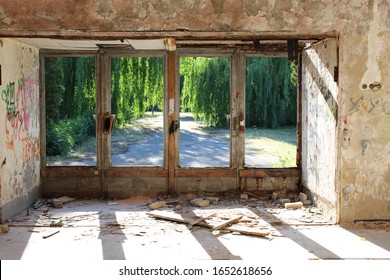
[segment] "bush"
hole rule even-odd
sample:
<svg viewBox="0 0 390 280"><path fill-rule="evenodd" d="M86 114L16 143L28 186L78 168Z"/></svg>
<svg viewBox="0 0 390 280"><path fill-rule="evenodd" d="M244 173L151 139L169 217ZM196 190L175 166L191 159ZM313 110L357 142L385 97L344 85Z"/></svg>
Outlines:
<svg viewBox="0 0 390 280"><path fill-rule="evenodd" d="M85 142L91 136L95 136L96 126L94 121L91 116L80 116L73 119L69 119L63 120L56 122L48 118L47 124L46 147L48 156L54 156L65 155L77 146Z"/></svg>
<svg viewBox="0 0 390 280"><path fill-rule="evenodd" d="M65 126L61 123L54 123L54 121L49 119L47 123L46 144L46 152L48 156L55 156L62 155L66 154L71 151L71 150L74 145L73 139L67 130Z"/></svg>

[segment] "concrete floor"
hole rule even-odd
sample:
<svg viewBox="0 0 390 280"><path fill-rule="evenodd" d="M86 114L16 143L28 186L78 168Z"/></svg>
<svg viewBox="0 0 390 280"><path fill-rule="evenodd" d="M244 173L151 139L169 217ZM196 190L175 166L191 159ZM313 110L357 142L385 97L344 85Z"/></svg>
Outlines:
<svg viewBox="0 0 390 280"><path fill-rule="evenodd" d="M35 210L31 209L14 218L10 223L10 232L0 234L0 260L9 260L51 260L54 256L56 261L79 260L144 260L148 261L166 259L175 260L250 260L261 258L284 260L337 259L381 259L390 260L390 228L368 229L364 227L345 228L337 225L330 225L323 221L311 222L306 225L298 222L308 212L303 210L287 210L275 207L270 210L260 206L260 201L252 201L248 203L224 198L216 205L200 208L191 206L186 200L181 199L182 210L176 211L173 203L158 211L185 216L203 216L213 212L226 217L241 214L253 220L252 227L270 231L270 235L266 238L250 236L228 232L212 232L208 229L194 226L190 231L186 225L153 218L145 213L152 211L147 207L150 200L141 198L115 201L91 200L78 200L65 204L63 208L55 209L45 205ZM288 218L284 222L283 215Z"/></svg>

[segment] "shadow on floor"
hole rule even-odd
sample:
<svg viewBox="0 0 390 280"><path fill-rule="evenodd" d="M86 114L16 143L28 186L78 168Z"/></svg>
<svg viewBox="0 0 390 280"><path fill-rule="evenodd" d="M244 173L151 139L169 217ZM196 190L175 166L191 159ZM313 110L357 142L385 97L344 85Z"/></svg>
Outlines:
<svg viewBox="0 0 390 280"><path fill-rule="evenodd" d="M211 231L207 229L203 229L199 230L193 229L191 232L197 241L207 253L212 260L243 260L240 256L233 255L229 250ZM187 212L193 216L197 216L192 210Z"/></svg>

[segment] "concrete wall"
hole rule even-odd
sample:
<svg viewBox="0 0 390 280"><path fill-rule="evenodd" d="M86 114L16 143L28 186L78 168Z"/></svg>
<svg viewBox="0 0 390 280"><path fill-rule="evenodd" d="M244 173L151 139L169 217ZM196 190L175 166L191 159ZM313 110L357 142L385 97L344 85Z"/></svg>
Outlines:
<svg viewBox="0 0 390 280"><path fill-rule="evenodd" d="M338 56L337 39L326 39L303 51L302 56L302 165L302 184L312 200L332 217L336 217L336 201L337 137L338 92L338 86L335 80L337 76Z"/></svg>
<svg viewBox="0 0 390 280"><path fill-rule="evenodd" d="M334 31L340 34L340 71L338 120L336 178L336 198L339 202L341 222L346 222L358 219L379 219L390 218L390 117L390 67L388 63L390 54L390 33L389 0L297 0L293 1L255 0L200 0L152 0L130 1L117 0L51 1L1 1L0 8L0 37L21 36L63 36L91 38L149 37L170 35L184 38L203 37L226 38L246 35L281 36L316 35Z"/></svg>
<svg viewBox="0 0 390 280"><path fill-rule="evenodd" d="M389 1L373 1L368 8L370 16L367 29L358 34L351 34L342 38L341 67L340 77L342 81L341 93L341 107L339 140L340 140L339 166L340 180L337 184L340 188L340 200L341 222L359 219L390 219L390 78L390 36Z"/></svg>
<svg viewBox="0 0 390 280"><path fill-rule="evenodd" d="M5 220L30 205L35 199L39 197L40 177L39 105L39 59L38 50L9 39L0 40L0 63L2 71L2 84L0 87L1 96L0 109L0 156L1 166L0 170L1 200L0 206L2 211L1 219Z"/></svg>

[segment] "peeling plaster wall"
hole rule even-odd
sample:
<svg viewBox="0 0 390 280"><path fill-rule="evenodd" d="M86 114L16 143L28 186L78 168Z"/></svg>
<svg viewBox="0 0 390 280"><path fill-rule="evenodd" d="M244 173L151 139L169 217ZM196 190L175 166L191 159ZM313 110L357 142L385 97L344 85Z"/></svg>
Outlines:
<svg viewBox="0 0 390 280"><path fill-rule="evenodd" d="M340 118L341 127L340 132L340 179L339 183L340 191L341 222L346 222L354 220L375 219L390 219L390 79L390 30L389 17L390 3L386 1L373 1L370 11L372 17L368 22L368 31L361 36L347 36L342 40L343 50L341 54L341 76L343 77L342 114Z"/></svg>
<svg viewBox="0 0 390 280"><path fill-rule="evenodd" d="M336 170L336 197L331 198L332 203L336 198L341 221L346 222L358 219L377 219L390 218L390 122L390 58L390 33L389 0L294 0L288 1L266 0L150 0L130 1L126 0L42 1L13 0L0 2L0 37L25 36L57 36L99 38L117 38L133 36L146 37L156 36L161 32L190 38L194 37L211 36L223 38L242 33L265 35L315 35L335 31L340 34L340 71L339 94L338 132L335 140L338 144Z"/></svg>
<svg viewBox="0 0 390 280"><path fill-rule="evenodd" d="M1 96L0 113L0 159L1 165L0 172L1 198L2 220L9 218L17 211L20 211L30 205L33 200L39 196L40 174L40 150L39 127L39 61L38 50L9 39L0 40L0 62L2 70L2 84L0 87Z"/></svg>
<svg viewBox="0 0 390 280"><path fill-rule="evenodd" d="M327 39L304 51L302 55L302 148L302 184L309 193L310 198L330 216L336 218L336 200L337 128L338 100L338 86L335 80L335 68L338 64L337 39Z"/></svg>
<svg viewBox="0 0 390 280"><path fill-rule="evenodd" d="M42 0L38 1L18 0L4 1L0 4L0 28L4 30L26 32L30 30L36 33L40 31L66 34L70 30L77 30L89 34L91 32L164 31L184 30L195 31L253 31L257 32L284 31L290 32L297 31L324 32L334 30L338 30L348 33L365 33L367 29L367 19L372 18L372 3L380 1L360 0L294 0L288 1L266 0L139 0L86 0L80 1L72 0L64 1Z"/></svg>

